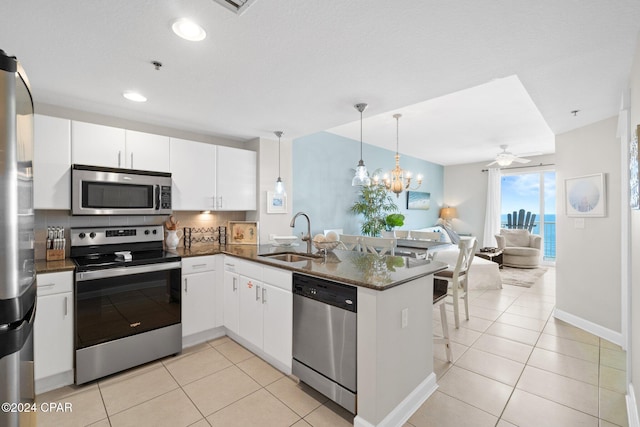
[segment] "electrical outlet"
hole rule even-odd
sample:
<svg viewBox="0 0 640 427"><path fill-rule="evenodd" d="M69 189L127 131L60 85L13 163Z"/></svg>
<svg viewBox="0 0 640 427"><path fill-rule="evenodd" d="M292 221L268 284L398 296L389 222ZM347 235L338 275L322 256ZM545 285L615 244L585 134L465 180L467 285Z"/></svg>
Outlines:
<svg viewBox="0 0 640 427"><path fill-rule="evenodd" d="M402 328L406 328L408 325L408 308L404 308L401 312L401 326Z"/></svg>

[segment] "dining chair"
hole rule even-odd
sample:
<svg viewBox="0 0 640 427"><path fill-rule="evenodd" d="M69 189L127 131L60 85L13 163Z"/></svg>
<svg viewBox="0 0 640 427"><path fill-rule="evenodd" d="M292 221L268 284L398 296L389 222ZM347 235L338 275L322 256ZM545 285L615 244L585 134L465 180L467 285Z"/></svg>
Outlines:
<svg viewBox="0 0 640 427"><path fill-rule="evenodd" d="M421 240L440 241L441 237L441 233L439 232L417 231L411 231L411 237L412 239Z"/></svg>
<svg viewBox="0 0 640 427"><path fill-rule="evenodd" d="M433 341L436 344L444 344L447 359L449 362L453 362L453 355L450 340L448 323L445 306L447 294L448 282L442 280L434 279L433 292L433 308L439 307L441 320L442 332L442 336L434 336Z"/></svg>
<svg viewBox="0 0 640 427"><path fill-rule="evenodd" d="M398 239L408 239L409 237L409 230L394 230L395 237Z"/></svg>
<svg viewBox="0 0 640 427"><path fill-rule="evenodd" d="M339 239L344 250L354 251L359 252L361 251L361 244L360 240L361 236L340 234Z"/></svg>
<svg viewBox="0 0 640 427"><path fill-rule="evenodd" d="M396 239L394 238L387 238L375 237L361 236L361 244L363 252L368 252L379 255L395 255Z"/></svg>
<svg viewBox="0 0 640 427"><path fill-rule="evenodd" d="M456 264L452 269L451 266L447 269L439 272L434 275L434 279L446 280L448 284L448 296L452 296L452 302L447 302L453 304L455 325L456 329L459 328L459 300L464 299L466 319L469 320L468 296L468 271L474 258L478 243L475 237L461 239L458 245L459 249L459 253Z"/></svg>

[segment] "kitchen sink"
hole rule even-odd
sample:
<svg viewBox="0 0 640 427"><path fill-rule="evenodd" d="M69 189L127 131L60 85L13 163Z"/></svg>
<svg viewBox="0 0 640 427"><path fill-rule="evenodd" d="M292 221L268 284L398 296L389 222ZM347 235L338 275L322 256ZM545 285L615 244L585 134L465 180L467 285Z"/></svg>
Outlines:
<svg viewBox="0 0 640 427"><path fill-rule="evenodd" d="M279 253L263 254L258 256L286 262L298 262L312 260L316 259L323 258L323 255L292 252L283 252Z"/></svg>

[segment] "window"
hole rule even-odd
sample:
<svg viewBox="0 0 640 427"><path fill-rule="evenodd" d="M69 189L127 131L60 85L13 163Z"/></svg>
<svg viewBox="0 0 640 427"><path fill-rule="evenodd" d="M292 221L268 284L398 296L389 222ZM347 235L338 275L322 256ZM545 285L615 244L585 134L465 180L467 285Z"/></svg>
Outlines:
<svg viewBox="0 0 640 427"><path fill-rule="evenodd" d="M503 175L501 181L501 226L505 226L507 222L507 214L523 209L536 215L534 228L531 233L542 235L544 248L543 255L543 260L552 263L556 260L556 209L555 198L556 194L555 171L543 171L530 173L510 174Z"/></svg>

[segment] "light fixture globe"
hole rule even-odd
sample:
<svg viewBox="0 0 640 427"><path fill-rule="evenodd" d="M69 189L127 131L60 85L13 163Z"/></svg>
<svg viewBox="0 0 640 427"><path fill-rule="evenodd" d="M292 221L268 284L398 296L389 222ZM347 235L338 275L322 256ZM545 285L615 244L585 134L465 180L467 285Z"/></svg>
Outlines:
<svg viewBox="0 0 640 427"><path fill-rule="evenodd" d="M352 186L367 186L371 185L371 180L368 174L366 167L362 158L363 139L362 138L362 114L364 110L369 106L365 103L359 103L353 106L360 112L360 159L357 166L355 174L352 180Z"/></svg>

